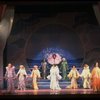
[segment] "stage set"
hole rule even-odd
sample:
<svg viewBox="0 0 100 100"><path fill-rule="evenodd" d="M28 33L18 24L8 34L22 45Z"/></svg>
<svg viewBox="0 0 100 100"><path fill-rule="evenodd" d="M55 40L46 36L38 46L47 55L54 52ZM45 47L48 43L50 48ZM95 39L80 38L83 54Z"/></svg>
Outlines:
<svg viewBox="0 0 100 100"><path fill-rule="evenodd" d="M77 81L77 88L67 88L71 83L70 75L69 74L72 68L76 68L79 75L81 74L85 64L87 64L91 72L95 63L98 62L99 67L100 65L100 10L100 2L72 1L56 1L58 2L50 1L47 2L43 1L17 1L15 0L14 2L12 1L7 2L7 1L0 2L0 49L1 47L0 54L0 95L51 95L84 94L100 94L100 92L94 92L92 88L88 87L89 88L83 88L83 81L80 75ZM15 72L17 76L14 81L15 91L12 93L7 92L7 82L6 78L9 62L14 66ZM59 86L54 90L50 89L50 82L51 76L48 75L53 71L52 66L57 67L56 71L59 71L58 78L59 82ZM23 72L26 76L26 86L25 90L18 89L18 80L19 74L17 75L20 68L24 68L26 70ZM33 68L38 69L38 77L37 81L39 89L33 89L34 81L32 84L33 73L34 73ZM65 65L65 69L63 69L62 65ZM43 70L43 66L47 66L44 68ZM23 65L22 67L19 65Z"/></svg>
<svg viewBox="0 0 100 100"><path fill-rule="evenodd" d="M78 94L82 95L83 94L89 94L87 95L92 94L100 94L100 93L95 92L94 93L92 89L66 89L58 90L54 90L54 91L50 89L42 89L38 90L27 90L23 91L19 90L15 90L15 93L11 94L6 92L8 91L5 90L4 89L0 95L67 95L71 94L69 95L73 94L77 95Z"/></svg>

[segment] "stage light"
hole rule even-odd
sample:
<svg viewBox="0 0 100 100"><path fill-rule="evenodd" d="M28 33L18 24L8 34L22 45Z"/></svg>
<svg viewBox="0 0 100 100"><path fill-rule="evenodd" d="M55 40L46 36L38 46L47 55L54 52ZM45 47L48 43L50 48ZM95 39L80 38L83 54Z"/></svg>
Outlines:
<svg viewBox="0 0 100 100"><path fill-rule="evenodd" d="M53 54L57 53L58 54L62 57L66 58L67 59L74 59L74 58L69 51L67 51L61 48L59 48L49 47L51 48L47 48L43 49L38 55L35 55L37 56L33 59L40 60L45 58L46 60L51 53Z"/></svg>

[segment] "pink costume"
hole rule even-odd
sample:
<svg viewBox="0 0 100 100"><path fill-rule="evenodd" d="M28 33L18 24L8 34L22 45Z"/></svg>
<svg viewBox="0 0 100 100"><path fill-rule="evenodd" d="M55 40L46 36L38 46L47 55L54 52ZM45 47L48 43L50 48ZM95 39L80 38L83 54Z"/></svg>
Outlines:
<svg viewBox="0 0 100 100"><path fill-rule="evenodd" d="M14 79L16 75L15 74L15 67L13 66L9 68L7 65L6 70L5 76L7 80L7 88L9 92L14 92Z"/></svg>
<svg viewBox="0 0 100 100"><path fill-rule="evenodd" d="M26 88L25 83L25 78L27 75L25 68L20 68L17 74L19 82L18 83L18 89L23 90L27 89Z"/></svg>

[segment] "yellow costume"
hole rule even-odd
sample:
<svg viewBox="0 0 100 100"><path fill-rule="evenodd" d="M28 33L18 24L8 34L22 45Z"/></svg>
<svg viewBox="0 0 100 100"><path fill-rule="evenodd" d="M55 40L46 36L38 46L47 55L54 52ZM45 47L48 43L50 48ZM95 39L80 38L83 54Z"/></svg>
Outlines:
<svg viewBox="0 0 100 100"><path fill-rule="evenodd" d="M75 67L74 65L73 67L69 73L68 76L69 79L71 79L71 85L70 85L66 88L75 88L73 89L78 88L77 80L79 77L80 76L79 73Z"/></svg>
<svg viewBox="0 0 100 100"><path fill-rule="evenodd" d="M36 90L38 90L37 79L40 78L40 71L38 70L38 66L35 65L31 74L31 76L33 79L33 88Z"/></svg>

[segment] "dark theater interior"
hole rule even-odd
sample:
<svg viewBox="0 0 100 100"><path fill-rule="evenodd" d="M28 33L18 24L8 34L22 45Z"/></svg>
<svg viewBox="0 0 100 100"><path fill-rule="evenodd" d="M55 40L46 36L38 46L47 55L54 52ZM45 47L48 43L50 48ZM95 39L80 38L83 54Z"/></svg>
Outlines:
<svg viewBox="0 0 100 100"><path fill-rule="evenodd" d="M95 92L91 84L92 84L93 79L92 75L92 71L97 61L100 68L100 1L87 1L75 0L67 1L61 0L63 1L51 0L46 1L40 0L33 1L31 0L10 0L8 1L4 0L0 2L0 96L4 98L4 95L9 96L13 96L17 95L17 96L21 97L21 95L28 97L29 96L41 97L41 94L45 99L45 95L50 98L49 96L55 97L59 98L65 96L71 97L74 93L75 97L79 96L84 98L84 95L92 96L94 95L98 96L98 93L100 96L100 89ZM26 72L28 76L25 81L26 90L18 90L18 76L14 80L14 92L12 93L7 92L8 86L7 80L5 76L9 62L15 67L15 72L17 75L20 65L24 65ZM51 69L53 65L57 65L59 69L59 73L63 78L63 72L60 67L61 67L62 61L55 60L58 54L60 60L65 59L68 67L66 74L67 79L63 79L59 80L59 84L62 90L50 90L50 80L46 77L51 73ZM88 64L91 75L91 82L90 84L91 88L84 88L83 83L83 79L81 78L81 74L84 67L84 64ZM77 80L78 88L72 89L74 88L67 88L71 83L72 85L71 79L67 77L71 70L74 65L80 74ZM33 89L32 79L30 76L35 65L37 65L40 72L41 79L37 79L39 89L37 90ZM42 76L43 75L42 68L42 62L44 58L46 61L47 67L46 76L44 80ZM52 54L53 59L51 63L49 58ZM99 75L98 77L100 78L100 71L98 71ZM53 55L56 55L54 59ZM98 82L99 86L100 88L100 84Z"/></svg>

